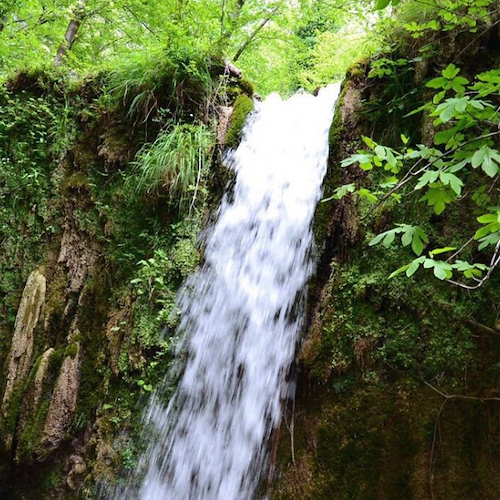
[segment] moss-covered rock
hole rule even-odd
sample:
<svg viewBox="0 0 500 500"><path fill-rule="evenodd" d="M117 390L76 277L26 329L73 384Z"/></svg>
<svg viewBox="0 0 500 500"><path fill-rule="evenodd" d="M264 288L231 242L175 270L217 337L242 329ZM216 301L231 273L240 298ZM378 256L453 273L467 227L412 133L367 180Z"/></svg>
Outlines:
<svg viewBox="0 0 500 500"><path fill-rule="evenodd" d="M164 121L154 113L148 116L146 127L127 117L128 109L102 99L102 79L93 79L77 89L66 87L63 81L53 86L46 75L22 75L0 92L0 140L2 176L0 183L0 241L0 390L4 393L8 368L18 309L27 310L22 290L31 272L42 267L46 290L21 323L29 329L24 358L14 349L17 359L22 359L21 369L0 417L0 497L16 500L93 498L97 483L118 475L122 468L132 466L141 426L141 400L163 377L170 363L169 342L178 321L174 295L185 278L200 262L195 238L206 219L207 202L220 198L210 165L197 187L198 194L189 212L181 214L161 196L151 199L135 190L134 170L128 166L142 143L154 140ZM180 122L209 118L190 112L208 97L208 90L185 79L171 103ZM230 102L224 94L212 102L217 106ZM168 82L151 83L158 90ZM161 334L168 327L171 336ZM214 161L221 157L214 151Z"/></svg>
<svg viewBox="0 0 500 500"><path fill-rule="evenodd" d="M402 220L424 227L434 247L459 246L475 232L470 214L475 207L467 198L440 218L418 205L391 202L375 207L355 195L320 204L316 212L314 231L320 252L317 274L311 283L305 337L297 358L298 396L284 419L277 450L272 498L283 500L310 499L403 499L424 500L474 498L496 499L500 488L497 470L499 463L500 421L498 417L500 368L497 362L500 350L495 326L498 314L496 294L500 279L496 276L474 294L442 282L425 273L388 280L388 276L401 265L401 258L411 261L412 253L403 249L367 246L372 237ZM407 74L402 83L407 100L389 116L387 99L395 97L383 81L367 80L368 68L365 62L349 70L330 131L330 154L323 195L329 198L337 186L350 183L366 186L376 182L378 173L364 173L359 169L340 169L340 161L362 148L361 134L391 142L397 130L413 130L412 140L420 140L420 131L430 123L421 124L419 116L405 117L407 110L414 108L423 90Z"/></svg>
<svg viewBox="0 0 500 500"><path fill-rule="evenodd" d="M236 148L241 140L241 136L246 119L248 115L254 108L253 100L245 94L241 94L237 98L234 104L234 108L231 116L230 121L225 138L225 145L230 148Z"/></svg>

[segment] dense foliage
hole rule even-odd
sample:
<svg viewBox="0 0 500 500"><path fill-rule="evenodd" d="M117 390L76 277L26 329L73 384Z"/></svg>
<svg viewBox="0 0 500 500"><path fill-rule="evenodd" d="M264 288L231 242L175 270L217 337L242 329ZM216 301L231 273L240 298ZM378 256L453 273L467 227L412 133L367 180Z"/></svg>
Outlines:
<svg viewBox="0 0 500 500"><path fill-rule="evenodd" d="M52 1L31 0L27 2L12 0L3 3L0 12L0 77L26 66L57 67L60 73L76 77L118 66L137 54L164 51L164 58L209 57L225 57L239 64L249 78L255 81L259 92L267 93L272 90L291 91L301 86L311 88L341 77L348 65L374 44L366 42L366 30L370 24L362 14L372 6L368 1L343 2L336 0L327 3L315 0L292 2L285 0L228 0L147 2L140 0L76 0Z"/></svg>
<svg viewBox="0 0 500 500"><path fill-rule="evenodd" d="M411 247L416 258L393 272L390 277L403 273L410 277L421 268L431 269L436 277L468 289L476 289L486 281L500 261L500 227L496 183L498 179L500 159L498 139L500 73L497 68L471 72L465 77L458 66L451 62L437 71L437 76L428 79L420 91L415 83L411 93L406 95L406 104L399 103L399 112L404 110L406 118L423 113L431 128L431 136L423 143L414 143L417 134L400 130L400 144L383 145L368 137L362 137L367 149L361 149L341 163L345 168L357 163L363 171L381 170L370 179L377 184L376 189L358 188L353 183L339 186L332 198L339 199L352 192L378 206L391 202L410 204L416 201L425 204L438 217L454 203L467 207L468 217L475 218L479 224L475 233L469 238L456 244L455 239L447 245L432 248L432 243L424 229L415 224L397 223L395 227L377 235L369 244L391 246L399 236L403 247ZM408 20L408 13L413 16L411 2L402 3L401 12L397 12L391 30L400 27L417 43L415 58L397 57L402 47L390 46L390 52L376 55L368 77L374 80L398 84L402 74L415 70L416 65L435 60L441 33L470 33L472 39L459 56L485 33L498 23L498 11L496 2L486 0L479 2L456 1L429 5L430 9L416 19ZM418 91L423 97L423 103L418 108L408 108L410 97ZM377 2L380 8L386 7L390 2ZM477 251L473 251L468 247L476 242ZM487 257L484 251L491 248L493 252ZM428 245L427 254L422 254Z"/></svg>

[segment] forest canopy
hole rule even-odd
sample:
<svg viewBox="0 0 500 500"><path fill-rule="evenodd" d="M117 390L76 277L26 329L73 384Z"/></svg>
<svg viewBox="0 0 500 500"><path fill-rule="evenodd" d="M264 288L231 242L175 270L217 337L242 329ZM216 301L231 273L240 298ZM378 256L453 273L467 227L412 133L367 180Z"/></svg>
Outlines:
<svg viewBox="0 0 500 500"><path fill-rule="evenodd" d="M54 68L75 78L105 70L127 62L132 57L146 57L152 53L161 53L163 57L223 57L235 62L256 85L257 91L263 94L273 91L289 92L301 87L309 89L342 77L348 66L374 48L376 41L366 35L373 20L374 5L371 0L345 2L340 0L321 1L317 0L166 0L161 2L148 0L5 0L0 7L0 78L4 77L21 68Z"/></svg>

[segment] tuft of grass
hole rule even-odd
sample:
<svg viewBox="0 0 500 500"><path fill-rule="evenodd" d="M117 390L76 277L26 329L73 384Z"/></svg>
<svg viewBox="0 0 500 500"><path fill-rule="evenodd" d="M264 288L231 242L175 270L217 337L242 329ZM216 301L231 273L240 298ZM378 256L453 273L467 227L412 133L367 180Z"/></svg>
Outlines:
<svg viewBox="0 0 500 500"><path fill-rule="evenodd" d="M159 134L155 141L144 145L139 151L133 164L134 174L129 178L129 182L133 182L138 193L144 193L160 195L166 192L171 202L179 207L179 211L183 211L189 199L189 212L193 207L199 193L201 183L207 170L210 151L214 143L213 133L204 123L194 124L178 124L170 123Z"/></svg>
<svg viewBox="0 0 500 500"><path fill-rule="evenodd" d="M170 52L163 51L155 53L139 53L113 69L105 76L105 100L112 105L121 105L127 109L127 116L132 117L141 116L146 120L156 111L160 108L169 108L174 112L179 108L188 108L197 109L204 104L212 88L213 83L207 58L200 53L185 51Z"/></svg>

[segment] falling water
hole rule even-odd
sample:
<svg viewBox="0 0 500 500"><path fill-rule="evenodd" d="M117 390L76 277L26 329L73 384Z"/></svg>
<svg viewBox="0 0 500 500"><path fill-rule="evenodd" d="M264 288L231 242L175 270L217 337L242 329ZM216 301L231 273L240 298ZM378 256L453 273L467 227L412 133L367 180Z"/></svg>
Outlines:
<svg viewBox="0 0 500 500"><path fill-rule="evenodd" d="M180 328L184 336L180 348L184 355L183 370L175 393L166 407L154 396L146 416L160 436L151 443L140 464L146 471L137 492L123 491L116 498L137 498L144 500L254 500L266 463L267 441L273 428L280 424L282 402L288 388L286 377L292 362L301 325L302 310L299 306L313 268L311 257L312 240L311 225L326 168L328 149L328 132L340 86L333 85L320 90L318 97L300 92L284 102L278 95L272 95L263 102L256 102L256 109L247 122L241 144L226 161L236 174L235 190L222 201L215 224L206 232L205 261L201 269L190 278L181 295L180 304L183 315Z"/></svg>

